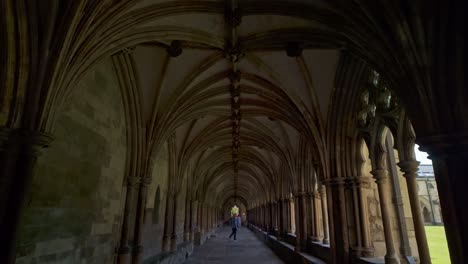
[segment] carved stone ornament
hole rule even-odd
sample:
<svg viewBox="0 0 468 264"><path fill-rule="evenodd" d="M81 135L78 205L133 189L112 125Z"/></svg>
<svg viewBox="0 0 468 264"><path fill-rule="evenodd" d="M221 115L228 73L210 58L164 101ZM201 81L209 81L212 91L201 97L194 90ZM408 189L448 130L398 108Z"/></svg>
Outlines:
<svg viewBox="0 0 468 264"><path fill-rule="evenodd" d="M228 7L225 11L225 20L227 24L231 26L236 27L240 25L242 21L242 12L240 8L236 8L233 10L229 8Z"/></svg>
<svg viewBox="0 0 468 264"><path fill-rule="evenodd" d="M242 47L239 44L232 46L232 44L230 43L225 46L225 52L224 50L225 56L229 61L233 63L237 62L242 58L245 56L245 52Z"/></svg>
<svg viewBox="0 0 468 264"><path fill-rule="evenodd" d="M303 49L299 43L295 42L288 42L286 48L287 56L290 57L298 57L302 55Z"/></svg>
<svg viewBox="0 0 468 264"><path fill-rule="evenodd" d="M177 57L181 55L182 53L182 45L181 41L177 40L173 40L170 45L167 49L168 54L172 57Z"/></svg>

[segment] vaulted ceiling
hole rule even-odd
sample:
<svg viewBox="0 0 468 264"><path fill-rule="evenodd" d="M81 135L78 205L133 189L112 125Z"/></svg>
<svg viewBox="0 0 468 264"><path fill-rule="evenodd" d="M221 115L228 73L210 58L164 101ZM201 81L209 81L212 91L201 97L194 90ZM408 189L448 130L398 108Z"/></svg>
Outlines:
<svg viewBox="0 0 468 264"><path fill-rule="evenodd" d="M136 88L141 97L141 114L150 134L154 135L154 142L170 141L176 163L175 174L193 178L192 183L196 190L208 195L221 203L233 197L245 201L253 201L290 190L294 184L308 184L296 182L300 173L309 173L313 179L313 161L318 159L323 148L328 117L332 103L335 75L340 58L340 45L338 41L331 42L320 34L320 27L313 21L291 15L279 6L275 8L279 13L271 12L266 3L260 4L255 1L147 1L140 1L115 23L121 26L119 34L126 30L131 31L134 39L139 39L138 44L130 47L131 68ZM282 188L274 190L285 183L291 184ZM157 142L153 151L158 152Z"/></svg>

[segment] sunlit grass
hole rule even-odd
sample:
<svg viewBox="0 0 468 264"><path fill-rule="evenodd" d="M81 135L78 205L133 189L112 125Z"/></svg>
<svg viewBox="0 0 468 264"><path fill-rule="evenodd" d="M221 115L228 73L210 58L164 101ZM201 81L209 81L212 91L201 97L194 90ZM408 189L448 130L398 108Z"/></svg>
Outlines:
<svg viewBox="0 0 468 264"><path fill-rule="evenodd" d="M426 226L425 228L429 246L432 262L434 264L451 264L447 243L444 227L442 226Z"/></svg>

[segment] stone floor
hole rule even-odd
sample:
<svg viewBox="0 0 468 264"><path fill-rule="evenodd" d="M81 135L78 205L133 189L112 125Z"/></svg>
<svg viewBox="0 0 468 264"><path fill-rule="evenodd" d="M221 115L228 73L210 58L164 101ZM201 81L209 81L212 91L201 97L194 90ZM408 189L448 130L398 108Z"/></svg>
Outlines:
<svg viewBox="0 0 468 264"><path fill-rule="evenodd" d="M224 226L217 231L216 236L207 241L204 245L195 248L193 255L189 257L185 264L204 264L225 263L248 264L257 264L261 263L276 264L284 263L271 250L258 239L255 236L250 230L244 227L240 228L237 233L237 240L229 239L228 237L232 229Z"/></svg>

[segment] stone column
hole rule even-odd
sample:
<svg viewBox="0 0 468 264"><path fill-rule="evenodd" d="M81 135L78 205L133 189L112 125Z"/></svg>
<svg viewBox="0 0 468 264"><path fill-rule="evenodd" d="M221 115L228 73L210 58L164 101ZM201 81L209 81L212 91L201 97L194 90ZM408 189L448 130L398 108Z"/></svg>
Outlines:
<svg viewBox="0 0 468 264"><path fill-rule="evenodd" d="M422 263L431 263L430 253L429 250L421 211L420 206L417 184L416 178L419 162L414 160L412 161L402 161L397 164L401 169L407 182L408 193L411 207L412 215L418 249L420 261Z"/></svg>
<svg viewBox="0 0 468 264"><path fill-rule="evenodd" d="M178 207L177 194L173 194L172 196L173 202L173 207L172 226L171 239L170 250L172 251L176 251L177 247L177 235L176 231L177 223L177 211Z"/></svg>
<svg viewBox="0 0 468 264"><path fill-rule="evenodd" d="M139 190L137 209L135 225L135 234L133 252L133 263L140 263L143 261L142 257L143 249L142 240L144 224L145 211L146 207L146 203L148 190L148 186L151 182L151 177L145 177L141 179L140 186L140 192Z"/></svg>
<svg viewBox="0 0 468 264"><path fill-rule="evenodd" d="M390 213L390 209L392 205L389 193L390 186L388 184L388 178L387 171L383 169L372 170L371 173L375 179L377 184L381 210L385 239L386 249L385 262L390 264L399 263L399 258L396 256L394 242L391 225Z"/></svg>
<svg viewBox="0 0 468 264"><path fill-rule="evenodd" d="M172 199L170 194L167 194L166 201L165 217L164 228L163 238L162 247L162 251L165 252L169 252L170 248L170 239L172 227L172 214L173 216L172 209Z"/></svg>
<svg viewBox="0 0 468 264"><path fill-rule="evenodd" d="M357 191L358 201L358 206L360 210L360 226L362 242L362 248L363 246L362 255L365 257L369 257L373 256L373 249L371 248L369 234L370 236L369 225L369 218L368 216L366 195L363 189L363 177L358 176L355 180L356 187Z"/></svg>
<svg viewBox="0 0 468 264"><path fill-rule="evenodd" d="M288 221L289 225L288 228L288 233L293 233L293 224L292 213L294 210L293 204L294 202L294 198L292 197L291 196L288 200ZM294 225L296 225L295 222L294 223ZM296 221L295 219L293 220Z"/></svg>
<svg viewBox="0 0 468 264"><path fill-rule="evenodd" d="M140 185L141 179L140 177L127 177L126 197L125 204L125 208L123 218L122 231L118 253L119 263L131 263L131 252L133 251L134 243L133 244L134 236L134 230L136 218L136 212L134 208L136 208L138 199L137 197L138 193L138 189Z"/></svg>
<svg viewBox="0 0 468 264"><path fill-rule="evenodd" d="M326 206L328 213L328 218L330 253L331 263L349 263L350 259L350 252L351 248L349 242L348 212L346 203L349 199L345 195L345 187L346 179L343 177L337 177L335 178L323 179L326 189Z"/></svg>
<svg viewBox="0 0 468 264"><path fill-rule="evenodd" d="M200 238L202 238L204 231L204 222L203 215L204 207L202 202L199 202L198 205L198 222L197 220L198 226L198 231L200 235Z"/></svg>
<svg viewBox="0 0 468 264"><path fill-rule="evenodd" d="M29 195L33 177L33 171L38 157L42 149L47 148L52 140L51 135L39 132L20 129L13 130L1 127L0 130L0 181L2 193L0 193L0 257L0 263L15 263L15 251L17 235L21 216L24 210L24 207Z"/></svg>
<svg viewBox="0 0 468 264"><path fill-rule="evenodd" d="M277 203L277 207L278 225L278 230L276 235L278 240L282 240L284 235L284 229L285 231L284 224L284 207L282 199L278 199Z"/></svg>
<svg viewBox="0 0 468 264"><path fill-rule="evenodd" d="M299 215L300 201L299 203L300 198L295 193L294 199L295 227L296 243L295 250L296 252L300 252L302 250L301 243L302 236L301 238L301 232L300 227L301 229L300 220L300 213Z"/></svg>
<svg viewBox="0 0 468 264"><path fill-rule="evenodd" d="M305 209L306 207L304 203L305 201L305 193L301 192L300 192L296 194L295 195L295 205L296 239L296 246L295 248L296 252L304 251L306 247L306 238L307 240L306 233L306 220Z"/></svg>
<svg viewBox="0 0 468 264"><path fill-rule="evenodd" d="M352 203L353 213L356 231L356 245L354 245L353 252L357 257L361 257L362 244L361 219L359 201L357 187L357 185L355 181L355 178L351 178L348 183L348 187L350 190L352 198Z"/></svg>
<svg viewBox="0 0 468 264"><path fill-rule="evenodd" d="M309 234L311 241L317 242L319 241L318 234L317 229L318 231L317 224L317 220L316 215L317 217L316 202L316 195L314 191L307 193L309 211L308 209L309 224L308 222L309 230Z"/></svg>
<svg viewBox="0 0 468 264"><path fill-rule="evenodd" d="M301 195L301 208L300 206L301 214L301 218L300 218L302 226L302 248L305 252L306 249L308 237L310 233L308 232L310 216L309 217L310 212L308 210L308 200L309 200L307 195L304 191Z"/></svg>
<svg viewBox="0 0 468 264"><path fill-rule="evenodd" d="M191 216L190 212L191 210L191 206L192 202L190 201L188 197L186 199L185 209L184 224L184 242L189 241L190 239L190 220Z"/></svg>
<svg viewBox="0 0 468 264"><path fill-rule="evenodd" d="M268 205L269 224L269 230L268 230L270 234L273 234L274 232L275 227L274 226L274 206L273 202L269 202Z"/></svg>
<svg viewBox="0 0 468 264"><path fill-rule="evenodd" d="M194 235L196 223L197 207L197 201L191 201L190 208L190 225L189 223L190 229L189 240L192 241L194 241Z"/></svg>
<svg viewBox="0 0 468 264"><path fill-rule="evenodd" d="M322 212L323 230L323 234L324 236L322 242L324 244L329 244L329 236L328 217L327 203L326 194L326 186L324 185L322 185L320 189L321 201Z"/></svg>

